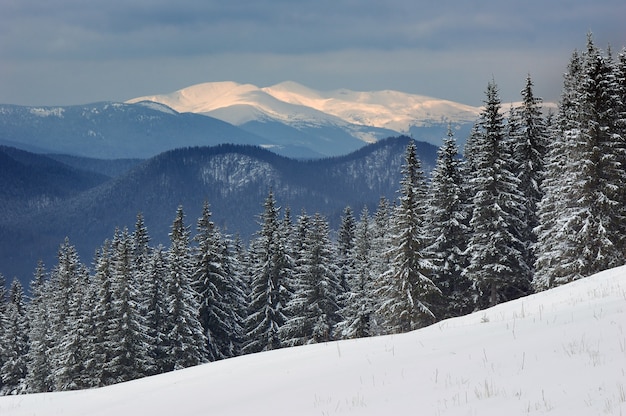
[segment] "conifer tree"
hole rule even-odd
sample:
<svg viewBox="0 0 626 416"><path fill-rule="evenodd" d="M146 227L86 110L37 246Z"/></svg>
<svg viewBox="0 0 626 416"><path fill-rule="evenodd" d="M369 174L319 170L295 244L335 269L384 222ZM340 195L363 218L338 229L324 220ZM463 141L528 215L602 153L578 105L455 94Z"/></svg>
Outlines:
<svg viewBox="0 0 626 416"><path fill-rule="evenodd" d="M337 240L337 263L340 269L340 279L342 287L346 292L350 286L349 282L354 272L354 266L353 253L355 241L355 235L356 221L351 207L347 206L344 210L340 227L338 231Z"/></svg>
<svg viewBox="0 0 626 416"><path fill-rule="evenodd" d="M98 386L105 386L115 383L115 380L109 369L110 363L114 356L117 341L115 329L115 320L113 304L114 297L113 292L114 279L113 275L111 253L111 244L107 239L99 251L95 255L94 263L95 273L93 279L93 291L95 294L95 299L93 313L93 326L95 342L92 358L97 369Z"/></svg>
<svg viewBox="0 0 626 416"><path fill-rule="evenodd" d="M7 290L6 285L6 280L4 276L0 272L0 330L3 330L3 325L7 308L8 302ZM0 368L2 367L4 362L3 349L3 344L0 338ZM2 389L2 378L0 372L0 392Z"/></svg>
<svg viewBox="0 0 626 416"><path fill-rule="evenodd" d="M544 161L546 157L548 143L546 122L543 117L541 107L542 99L535 96L533 90L533 83L529 74L526 80L526 85L521 92L522 98L521 106L516 109L519 129L513 135L513 157L517 174L520 181L520 188L526 200L525 209L527 218L525 221L530 229L527 238L531 243L535 240L532 234L532 229L538 225L537 213L537 205L543 196L542 186L544 169Z"/></svg>
<svg viewBox="0 0 626 416"><path fill-rule="evenodd" d="M564 81L564 89L559 113L558 134L550 151L545 190L546 194L540 205L540 225L538 229L539 236L537 246L537 276L533 285L540 290L575 280L622 263L624 259L624 199L623 184L626 179L624 164L626 151L624 139L620 133L619 110L619 82L616 76L613 63L594 44L590 34L585 52L581 55L575 53L570 64L569 71ZM559 258L558 264L554 263L553 258ZM555 167L560 160L563 166Z"/></svg>
<svg viewBox="0 0 626 416"><path fill-rule="evenodd" d="M231 266L231 260L226 242L211 220L211 214L208 202L204 202L202 216L198 219L195 240L198 244L194 257L194 274L193 279L195 288L200 296L200 321L203 327L207 342L208 360L212 361L232 357L239 354L242 335L242 310L245 300L245 295L242 290L242 285Z"/></svg>
<svg viewBox="0 0 626 416"><path fill-rule="evenodd" d="M144 286L145 293L144 297L146 314L145 319L146 329L146 333L149 343L149 356L153 366L150 370L150 374L158 374L169 371L168 364L167 349L168 345L167 340L168 305L167 292L166 293L168 275L167 254L163 246L159 245L151 252L144 281Z"/></svg>
<svg viewBox="0 0 626 416"><path fill-rule="evenodd" d="M431 309L433 298L440 292L430 277L433 267L432 263L426 256L426 244L423 227L425 212L426 184L420 161L417 157L415 144L412 140L407 147L400 192L400 202L394 213L394 233L390 250L391 256L390 269L382 275L380 292L382 300L379 311L384 320L387 333L398 333L410 331L423 326L433 321L435 317Z"/></svg>
<svg viewBox="0 0 626 416"><path fill-rule="evenodd" d="M150 238L144 219L143 215L140 211L137 215L134 230L131 237L131 249L132 257L131 262L133 277L139 296L137 300L139 313L144 319L148 313L146 306L148 301L144 294L149 292L147 287L149 284L146 280L147 275L148 263L151 255Z"/></svg>
<svg viewBox="0 0 626 416"><path fill-rule="evenodd" d="M343 319L338 325L342 338L360 338L375 335L374 314L375 309L374 290L374 271L373 267L374 257L372 236L373 230L370 224L369 212L366 205L362 211L355 229L354 249L352 251L352 257L354 264L354 273L350 281L349 289L345 294L343 308L340 313Z"/></svg>
<svg viewBox="0 0 626 416"><path fill-rule="evenodd" d="M30 344L27 356L27 361L26 392L30 393L49 392L53 391L54 387L51 374L52 370L49 355L52 344L49 327L50 317L48 304L49 300L47 295L48 285L47 277L43 263L39 261L30 285L31 298L27 306L27 315L29 323L29 340Z"/></svg>
<svg viewBox="0 0 626 416"><path fill-rule="evenodd" d="M573 196L578 183L582 180L581 176L582 170L576 165L581 161L572 159L575 155L573 148L580 129L580 125L577 114L581 112L578 90L582 76L582 56L575 50L568 66L568 71L564 76L564 84L556 123L550 131L550 139L544 164L543 196L539 202L537 214L539 223L535 230L537 241L534 246L535 259L535 274L533 280L533 286L536 291L544 290L571 280L576 274L572 275L574 263L565 257L565 252L572 252L574 241L568 237L567 222L563 223L562 218L575 218L578 207L573 202Z"/></svg>
<svg viewBox="0 0 626 416"><path fill-rule="evenodd" d="M3 358L0 368L1 384L0 395L12 395L26 392L26 386L25 382L27 373L27 356L29 345L27 316L25 306L23 288L17 279L14 279L9 290L9 297L6 309L2 321L0 321L0 329L2 329L0 336L0 353Z"/></svg>
<svg viewBox="0 0 626 416"><path fill-rule="evenodd" d="M391 234L391 219L393 210L389 202L385 197L381 197L373 217L372 226L373 275L377 278L389 269L390 260ZM375 303L378 304L378 298L375 296Z"/></svg>
<svg viewBox="0 0 626 416"><path fill-rule="evenodd" d="M520 234L520 239L526 246L525 250L527 257L526 262L531 268L531 276L534 276L534 266L536 261L533 249L537 240L535 230L539 223L537 211L539 203L543 196L543 177L548 145L546 124L541 111L541 99L534 96L533 89L533 84L529 74L524 88L521 92L522 102L519 107L512 109L508 124L508 133L509 139L512 143L513 165L511 170L516 174L519 181L519 187L524 199L522 218L525 227Z"/></svg>
<svg viewBox="0 0 626 416"><path fill-rule="evenodd" d="M334 245L330 242L328 224L320 214L316 214L311 220L311 226L306 233L303 248L294 278L294 292L293 297L287 305L287 309L289 318L280 330L284 344L291 346L329 341L333 339L335 326L340 321L338 300L342 290L339 275L339 270L335 263Z"/></svg>
<svg viewBox="0 0 626 416"><path fill-rule="evenodd" d="M433 307L433 313L440 319L461 315L471 312L473 305L471 301L471 283L462 273L467 266L467 257L466 250L470 234L468 209L469 201L467 193L467 187L462 175L461 161L453 132L449 127L447 137L439 150L436 165L433 171L428 196L428 206L426 212L425 230L428 243L427 251L433 258L435 267L432 275L432 279L437 287L442 291L442 295Z"/></svg>
<svg viewBox="0 0 626 416"><path fill-rule="evenodd" d="M472 233L467 250L471 257L465 276L472 280L478 295L477 301L478 307L492 306L500 302L529 294L531 278L531 269L527 262L527 247L521 239L522 233L526 228L523 216L523 197L519 187L519 180L511 169L514 164L512 160L511 147L505 134L500 98L495 83L490 82L487 87L485 107L480 116L479 128L473 144L472 159L470 163L475 169L470 178L473 197L473 213L471 221Z"/></svg>
<svg viewBox="0 0 626 416"><path fill-rule="evenodd" d="M289 275L290 260L287 256L283 238L280 232L279 209L276 205L272 191L270 192L264 203L264 210L260 220L261 228L252 243L250 257L251 288L250 299L250 305L245 323L246 339L243 352L248 353L277 349L281 347L280 337L278 331L286 320L284 309L289 299L290 295L286 285Z"/></svg>
<svg viewBox="0 0 626 416"><path fill-rule="evenodd" d="M58 258L58 263L52 271L50 279L50 301L48 302L50 310L50 339L54 341L49 352L54 380L55 390L69 390L90 387L83 384L85 354L82 348L84 344L83 333L84 327L79 319L84 315L81 302L84 287L82 285L88 273L80 261L75 248L67 237L59 249Z"/></svg>
<svg viewBox="0 0 626 416"><path fill-rule="evenodd" d="M184 223L184 213L182 207L179 207L172 225L170 236L171 244L168 253L168 278L166 290L167 296L167 303L166 342L167 370L175 370L193 366L207 362L206 340L199 318L199 297L192 285L190 234Z"/></svg>
<svg viewBox="0 0 626 416"><path fill-rule="evenodd" d="M136 379L147 375L152 364L149 355L149 349L144 318L140 313L140 295L135 266L134 267L133 243L127 229L116 232L112 244L112 256L111 261L113 281L111 289L112 300L111 304L113 319L111 328L113 345L110 359L106 366L107 371L113 383L117 383Z"/></svg>
<svg viewBox="0 0 626 416"><path fill-rule="evenodd" d="M70 276L71 293L67 300L67 314L64 320L65 324L55 348L56 367L54 372L56 384L56 390L74 390L94 387L92 374L90 373L92 352L91 335L91 313L92 307L88 271L84 265L80 264L77 268L74 276ZM73 254L70 249L69 254Z"/></svg>

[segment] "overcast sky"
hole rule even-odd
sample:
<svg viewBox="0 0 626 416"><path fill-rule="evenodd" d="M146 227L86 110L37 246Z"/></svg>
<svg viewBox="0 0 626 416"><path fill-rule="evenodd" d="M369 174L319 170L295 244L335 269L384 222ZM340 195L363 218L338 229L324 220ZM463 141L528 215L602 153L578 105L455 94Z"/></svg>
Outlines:
<svg viewBox="0 0 626 416"><path fill-rule="evenodd" d="M547 100L558 101L564 72L573 50L585 48L586 34L591 31L598 46L619 51L626 43L626 0L445 0L433 1L399 0L104 0L0 0L0 103L31 105L65 105L104 101L123 101L137 96L171 92L197 83L226 80L265 86L289 80L320 90L346 88L361 91L392 89L480 105L488 82L493 78L499 87L503 101L517 100L529 72L535 83L535 93Z"/></svg>

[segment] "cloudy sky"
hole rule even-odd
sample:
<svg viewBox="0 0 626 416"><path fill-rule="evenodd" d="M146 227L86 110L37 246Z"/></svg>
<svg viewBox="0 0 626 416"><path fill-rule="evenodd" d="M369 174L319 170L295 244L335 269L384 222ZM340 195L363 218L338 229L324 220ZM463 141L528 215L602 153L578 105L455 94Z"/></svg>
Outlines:
<svg viewBox="0 0 626 416"><path fill-rule="evenodd" d="M557 100L562 86L562 75L573 50L585 48L586 34L591 31L598 46L619 51L626 43L626 0L442 0L438 1L404 0L80 0L0 0L0 103L31 105L67 105L109 100L123 101L137 96L170 92L196 83L226 80L265 86L289 80L320 90L343 88L363 91L391 89L443 98L479 106L487 83L494 78L504 101L517 100L527 73L534 79L536 94L547 100Z"/></svg>

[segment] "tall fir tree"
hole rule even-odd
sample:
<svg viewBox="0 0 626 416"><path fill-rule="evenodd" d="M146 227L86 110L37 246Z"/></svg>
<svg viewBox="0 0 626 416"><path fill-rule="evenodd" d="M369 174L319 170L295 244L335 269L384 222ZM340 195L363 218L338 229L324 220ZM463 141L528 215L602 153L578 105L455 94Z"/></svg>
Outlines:
<svg viewBox="0 0 626 416"><path fill-rule="evenodd" d="M239 354L241 346L243 330L242 326L245 295L242 289L242 285L231 266L232 261L228 251L227 243L224 239L211 220L211 214L209 204L205 201L203 207L202 214L197 223L197 233L194 239L198 245L194 255L194 272L193 279L195 288L200 297L200 319L207 341L208 361L212 361L232 357Z"/></svg>
<svg viewBox="0 0 626 416"><path fill-rule="evenodd" d="M2 273L0 273L0 330L3 330L3 325L7 308L8 302L7 290L6 285L6 279ZM0 340L0 368L2 367L4 362L3 350L3 346ZM0 392L2 389L2 378L0 373Z"/></svg>
<svg viewBox="0 0 626 416"><path fill-rule="evenodd" d="M474 139L471 164L474 170L469 178L472 195L473 210L471 222L472 232L467 251L471 257L465 274L473 283L477 294L476 303L479 308L490 306L528 294L532 278L530 266L527 262L527 247L522 240L523 231L526 227L523 214L524 199L519 187L521 182L511 170L514 165L512 158L512 147L505 134L505 129L498 89L494 82L490 82L487 87L485 105L480 117L479 128Z"/></svg>
<svg viewBox="0 0 626 416"><path fill-rule="evenodd" d="M133 253L133 238L125 228L120 232L116 232L112 244L111 264L112 268L111 304L113 320L111 324L113 347L111 351L112 355L105 366L113 384L136 379L149 374L152 363L149 356L149 348L144 317L141 313L140 306L140 289L134 261L135 257Z"/></svg>
<svg viewBox="0 0 626 416"><path fill-rule="evenodd" d="M27 355L29 347L29 339L28 335L29 331L23 288L18 280L14 279L9 290L9 297L4 316L1 316L0 327L2 331L0 334L0 353L3 358L0 368L1 384L0 395L12 395L24 393L26 390L27 362Z"/></svg>
<svg viewBox="0 0 626 416"><path fill-rule="evenodd" d="M83 290L82 284L85 280L86 271L80 260L75 247L66 238L58 253L58 263L51 272L50 281L50 295L48 304L50 309L50 339L54 341L50 349L50 359L54 381L55 390L68 390L84 388L83 382L85 354L82 348L84 344L83 333L84 327L80 319L83 311L81 301L81 297Z"/></svg>
<svg viewBox="0 0 626 416"><path fill-rule="evenodd" d="M171 230L170 236L171 244L168 253L168 277L166 290L167 296L167 319L165 331L166 341L167 370L176 370L197 365L208 361L206 347L206 338L200 320L199 314L200 306L198 294L192 285L190 233L184 222L184 213L183 208L179 206Z"/></svg>
<svg viewBox="0 0 626 416"><path fill-rule="evenodd" d="M353 257L353 253L355 241L356 220L351 207L347 206L344 210L341 220L341 224L337 233L337 263L339 267L341 285L346 292L348 290L354 271L355 266Z"/></svg>
<svg viewBox="0 0 626 416"><path fill-rule="evenodd" d="M95 365L98 370L98 386L105 386L115 383L114 375L110 372L109 366L115 354L117 340L116 335L116 325L113 304L114 297L113 290L114 282L111 250L111 244L107 239L100 250L95 254L94 265L93 289L96 297L93 312L95 343L92 359L95 361Z"/></svg>
<svg viewBox="0 0 626 416"><path fill-rule="evenodd" d="M292 346L330 341L334 339L335 326L340 321L339 310L339 298L342 293L339 271L339 267L335 263L336 257L335 248L330 239L328 225L326 221L320 214L316 214L311 220L310 227L307 231L294 278L294 292L293 297L287 305L287 310L289 318L280 330L284 345Z"/></svg>
<svg viewBox="0 0 626 416"><path fill-rule="evenodd" d="M544 195L542 186L544 170L544 162L546 157L548 142L546 121L542 115L541 98L536 97L533 91L533 83L529 74L524 88L521 92L522 98L522 104L515 109L514 115L517 120L517 129L512 132L513 150L513 160L515 164L515 170L520 181L520 188L525 198L525 210L527 229L525 239L532 245L535 240L532 230L538 225L537 212L537 205ZM534 264L534 259L530 259Z"/></svg>
<svg viewBox="0 0 626 416"><path fill-rule="evenodd" d="M449 127L447 137L438 152L437 162L432 174L428 195L428 206L426 212L425 230L428 244L427 250L434 259L434 270L431 278L443 294L433 307L433 313L440 319L463 315L472 311L473 305L471 298L471 281L462 273L468 264L466 251L470 234L469 219L469 200L466 183L463 177L462 166L453 132Z"/></svg>
<svg viewBox="0 0 626 416"><path fill-rule="evenodd" d="M343 320L338 325L342 338L361 338L375 335L375 322L374 271L373 231L367 206L364 206L355 228L354 247L351 254L354 265L354 271L349 283L349 288L345 293L344 300L340 314Z"/></svg>
<svg viewBox="0 0 626 416"><path fill-rule="evenodd" d="M151 370L151 374L160 374L169 370L168 355L168 336L167 332L168 314L168 306L167 287L168 273L167 254L165 248L160 245L152 250L148 262L146 274L144 281L144 288L145 292L144 297L146 314L145 319L146 329L146 333L149 343L149 355L153 366Z"/></svg>
<svg viewBox="0 0 626 416"><path fill-rule="evenodd" d="M52 371L49 354L52 343L49 326L50 318L48 303L47 290L49 289L46 272L43 262L39 261L30 285L30 291L31 295L30 300L27 306L27 316L30 323L29 330L29 336L30 346L27 354L28 370L26 378L26 391L30 393L51 392L55 388L52 379Z"/></svg>
<svg viewBox="0 0 626 416"><path fill-rule="evenodd" d="M426 254L426 243L424 231L426 184L420 161L417 157L415 144L412 140L407 147L400 192L400 202L394 213L394 221L390 252L390 268L380 278L380 294L382 301L379 311L384 321L385 332L398 333L410 331L432 322L436 318L431 310L434 297L441 293L430 278L434 266Z"/></svg>
<svg viewBox="0 0 626 416"><path fill-rule="evenodd" d="M568 223L561 219L575 218L579 209L573 202L573 194L582 178L582 170L577 165L581 160L572 159L575 154L573 148L580 130L578 115L581 111L578 89L582 81L582 58L578 51L574 51L568 65L568 70L564 77L564 84L556 122L550 130L550 139L544 164L543 195L537 206L538 225L535 229L537 240L534 246L535 259L535 273L532 285L537 292L569 281L577 275L574 271L575 262L565 257L565 252L571 252L575 245L573 239L569 238Z"/></svg>
<svg viewBox="0 0 626 416"><path fill-rule="evenodd" d="M284 309L289 299L290 295L287 285L289 277L290 260L287 255L283 238L280 230L279 211L272 192L270 192L264 203L264 211L260 219L261 227L256 237L252 242L250 256L251 291L250 295L248 313L245 323L245 338L244 353L250 353L278 349L281 345L279 330L287 319Z"/></svg>
<svg viewBox="0 0 626 416"><path fill-rule="evenodd" d="M70 277L71 292L67 299L68 310L64 320L64 327L55 347L56 351L55 372L56 390L76 390L94 387L92 375L89 371L91 367L92 350L91 337L91 313L92 307L89 280L89 274L85 266L80 264L74 275Z"/></svg>

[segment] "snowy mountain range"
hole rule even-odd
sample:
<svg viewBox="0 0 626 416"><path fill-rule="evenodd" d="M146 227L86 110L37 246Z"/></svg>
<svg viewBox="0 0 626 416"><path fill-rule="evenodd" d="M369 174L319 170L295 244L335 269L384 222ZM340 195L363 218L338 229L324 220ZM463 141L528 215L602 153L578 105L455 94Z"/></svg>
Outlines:
<svg viewBox="0 0 626 416"><path fill-rule="evenodd" d="M440 145L450 125L454 130L460 146L465 140L481 109L444 100L394 91L357 92L344 89L326 92L317 91L290 81L264 88L231 82L214 82L195 85L169 94L139 97L123 103L104 102L70 106L34 107L0 104L0 144L38 153L61 154L103 159L130 158L150 158L164 151L193 146L210 146L227 143L261 146L283 156L302 159L313 159L345 155L385 138L407 135L419 141Z"/></svg>
<svg viewBox="0 0 626 416"><path fill-rule="evenodd" d="M0 414L4 416L48 415L70 416L97 415L252 415L494 415L626 415L626 307L626 267L619 267L569 284L468 315L443 321L428 327L408 333L287 348L233 358L98 389L0 397Z"/></svg>
<svg viewBox="0 0 626 416"><path fill-rule="evenodd" d="M270 126L283 125L292 129L284 134L298 132L302 135L320 136L329 140L343 132L345 142L352 138L367 143L371 143L386 137L401 134L411 134L415 139L439 145L449 124L458 130L468 131L480 112L480 108L441 99L389 90L364 92L342 89L331 91L318 91L293 82L285 82L267 87L260 87L250 84L241 84L227 81L197 84L168 94L137 97L126 102L134 103L147 101L161 103L179 112L188 112L207 115L230 123L260 136L277 131ZM298 138L278 137L274 134L268 137L282 144L291 143ZM302 145L317 146L300 138Z"/></svg>

